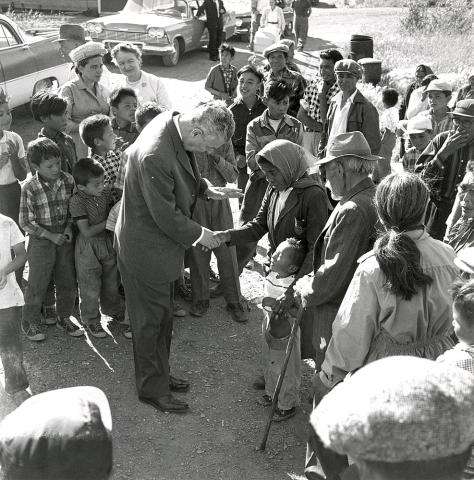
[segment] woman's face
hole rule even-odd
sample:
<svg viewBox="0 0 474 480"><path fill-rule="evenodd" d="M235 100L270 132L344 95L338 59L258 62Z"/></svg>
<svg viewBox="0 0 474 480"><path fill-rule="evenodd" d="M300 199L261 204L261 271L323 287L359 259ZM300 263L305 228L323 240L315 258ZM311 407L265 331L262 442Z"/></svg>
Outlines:
<svg viewBox="0 0 474 480"><path fill-rule="evenodd" d="M87 82L93 82L97 83L101 79L103 64L101 55L95 57L89 58L85 66L78 66L78 70L79 70L83 79Z"/></svg>
<svg viewBox="0 0 474 480"><path fill-rule="evenodd" d="M290 187L286 184L282 174L279 169L278 169L269 162L266 161L259 163L259 165L264 174L266 179L271 186L280 191L285 190Z"/></svg>
<svg viewBox="0 0 474 480"><path fill-rule="evenodd" d="M421 82L426 75L426 72L424 68L421 68L417 70L415 74L416 80L418 84L421 84Z"/></svg>
<svg viewBox="0 0 474 480"><path fill-rule="evenodd" d="M119 69L122 74L128 77L136 77L140 73L141 67L141 62L134 53L123 51L119 51L115 58L116 63Z"/></svg>

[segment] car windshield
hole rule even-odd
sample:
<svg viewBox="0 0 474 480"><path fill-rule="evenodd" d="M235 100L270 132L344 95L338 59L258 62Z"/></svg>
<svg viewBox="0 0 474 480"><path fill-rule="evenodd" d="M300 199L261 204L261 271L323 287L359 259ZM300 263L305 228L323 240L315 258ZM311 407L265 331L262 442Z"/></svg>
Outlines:
<svg viewBox="0 0 474 480"><path fill-rule="evenodd" d="M152 12L162 14L169 14L176 13L176 0L128 0L123 10L124 12L131 13L147 13Z"/></svg>

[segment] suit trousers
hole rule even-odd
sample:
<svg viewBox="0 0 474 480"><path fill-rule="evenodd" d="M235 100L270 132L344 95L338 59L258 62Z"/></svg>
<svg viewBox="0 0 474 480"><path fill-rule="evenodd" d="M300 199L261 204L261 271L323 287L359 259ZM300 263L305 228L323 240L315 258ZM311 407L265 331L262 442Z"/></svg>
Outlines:
<svg viewBox="0 0 474 480"><path fill-rule="evenodd" d="M138 396L150 399L155 399L170 393L169 384L169 358L173 326L173 319L171 309L171 287L170 282L160 280L158 272L152 279L149 275L142 275L127 268L119 256L118 263L125 294L126 302L132 333L135 369L135 377ZM150 271L157 271L150 265Z"/></svg>
<svg viewBox="0 0 474 480"><path fill-rule="evenodd" d="M209 36L208 48L209 58L215 60L219 59L219 53L218 49L222 41L223 34L222 30L222 26L218 23L217 25L207 25Z"/></svg>
<svg viewBox="0 0 474 480"><path fill-rule="evenodd" d="M304 47L307 39L308 31L308 17L306 17L295 15L294 20L294 29L298 47Z"/></svg>

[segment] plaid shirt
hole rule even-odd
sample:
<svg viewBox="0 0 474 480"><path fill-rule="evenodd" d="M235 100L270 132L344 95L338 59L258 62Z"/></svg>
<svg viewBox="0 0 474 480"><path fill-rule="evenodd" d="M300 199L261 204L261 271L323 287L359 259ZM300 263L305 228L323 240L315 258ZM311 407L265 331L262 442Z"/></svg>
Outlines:
<svg viewBox="0 0 474 480"><path fill-rule="evenodd" d="M48 231L52 233L63 233L65 228L71 225L71 220L69 212L69 201L73 193L75 185L73 177L69 173L61 172L58 179L53 183L46 182L37 173L31 177L22 185L20 207L19 222L22 229L32 236L40 237L44 236L44 232Z"/></svg>
<svg viewBox="0 0 474 480"><path fill-rule="evenodd" d="M124 127L120 127L117 122L116 118L112 118L111 122L112 128L116 136L118 137L116 141L116 150L123 151L137 139L139 133L134 123L130 123Z"/></svg>
<svg viewBox="0 0 474 480"><path fill-rule="evenodd" d="M422 152L417 150L416 147L412 147L407 150L402 158L402 163L405 171L411 172L413 173L414 172L416 163Z"/></svg>
<svg viewBox="0 0 474 480"><path fill-rule="evenodd" d="M301 103L308 115L319 123L323 123L325 119L322 119L320 113L320 105L319 94L323 92L324 81L320 78L311 80L305 90ZM326 92L326 98L328 106L332 98L340 91L336 81Z"/></svg>
<svg viewBox="0 0 474 480"><path fill-rule="evenodd" d="M121 162L121 154L111 150L104 156L95 153L91 155L91 158L99 162L105 170L104 181L105 186L113 187L116 181L117 177L119 173Z"/></svg>
<svg viewBox="0 0 474 480"><path fill-rule="evenodd" d="M38 138L42 137L46 137L52 140L59 148L61 152L61 168L64 172L72 174L72 168L77 160L76 149L73 138L68 135L62 132L53 130L47 127L43 127L38 134Z"/></svg>

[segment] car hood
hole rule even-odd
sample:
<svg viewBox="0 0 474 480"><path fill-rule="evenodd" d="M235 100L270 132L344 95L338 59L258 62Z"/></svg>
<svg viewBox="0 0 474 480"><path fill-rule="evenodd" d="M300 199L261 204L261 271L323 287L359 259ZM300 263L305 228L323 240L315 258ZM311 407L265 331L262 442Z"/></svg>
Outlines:
<svg viewBox="0 0 474 480"><path fill-rule="evenodd" d="M165 28L183 22L182 18L171 16L154 14L152 13L148 14L144 13L139 14L127 13L123 12L118 14L101 17L91 22L103 24L107 30L118 30L141 31L145 31L148 26Z"/></svg>

